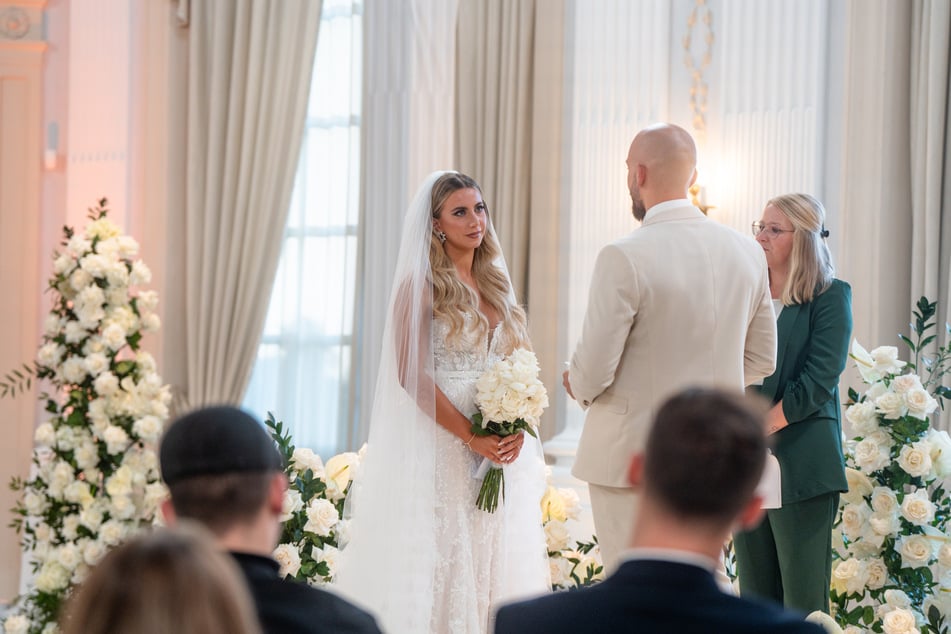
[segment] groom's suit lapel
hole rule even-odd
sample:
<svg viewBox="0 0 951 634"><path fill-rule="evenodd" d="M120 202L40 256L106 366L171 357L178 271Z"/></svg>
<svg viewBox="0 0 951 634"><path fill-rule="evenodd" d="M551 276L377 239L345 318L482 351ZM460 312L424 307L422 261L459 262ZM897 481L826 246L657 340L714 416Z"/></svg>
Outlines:
<svg viewBox="0 0 951 634"><path fill-rule="evenodd" d="M806 332L805 325L799 324L800 319L805 319L808 311L803 310L803 304L795 304L790 306L784 306L777 321L777 337L778 345L775 372L764 380L762 393L770 399L775 400L780 382L785 380L782 376L782 371L788 356L791 342L796 333ZM797 341L796 346L800 345Z"/></svg>

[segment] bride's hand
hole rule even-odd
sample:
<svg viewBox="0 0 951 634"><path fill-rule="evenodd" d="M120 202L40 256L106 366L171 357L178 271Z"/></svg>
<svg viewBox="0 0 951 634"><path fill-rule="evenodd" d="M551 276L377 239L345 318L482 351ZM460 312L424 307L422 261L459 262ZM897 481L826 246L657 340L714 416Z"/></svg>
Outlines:
<svg viewBox="0 0 951 634"><path fill-rule="evenodd" d="M503 438L496 435L482 436L477 436L469 443L469 447L478 454L498 464L507 464L513 462L518 456L524 441L524 436L521 432Z"/></svg>

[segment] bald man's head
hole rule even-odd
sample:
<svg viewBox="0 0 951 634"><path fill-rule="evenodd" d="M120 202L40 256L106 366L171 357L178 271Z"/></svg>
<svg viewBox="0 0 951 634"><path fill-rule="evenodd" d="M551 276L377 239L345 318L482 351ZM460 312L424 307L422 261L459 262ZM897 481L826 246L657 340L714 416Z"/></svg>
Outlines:
<svg viewBox="0 0 951 634"><path fill-rule="evenodd" d="M639 132L631 144L627 161L628 169L628 183L634 205L634 216L641 221L647 209L660 202L685 197L688 189L695 179L697 154L695 144L689 133L681 127L671 124L654 124Z"/></svg>

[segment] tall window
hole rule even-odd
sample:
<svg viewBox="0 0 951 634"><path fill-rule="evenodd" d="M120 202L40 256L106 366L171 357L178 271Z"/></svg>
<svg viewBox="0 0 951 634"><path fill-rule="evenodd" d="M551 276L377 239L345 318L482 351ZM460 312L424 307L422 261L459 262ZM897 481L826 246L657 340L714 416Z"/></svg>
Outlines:
<svg viewBox="0 0 951 634"><path fill-rule="evenodd" d="M265 325L244 406L262 417L269 411L289 425L297 446L310 448L326 457L343 449L351 416L351 354L356 265L359 186L362 47L362 0L323 0L321 20L304 137L281 255Z"/></svg>

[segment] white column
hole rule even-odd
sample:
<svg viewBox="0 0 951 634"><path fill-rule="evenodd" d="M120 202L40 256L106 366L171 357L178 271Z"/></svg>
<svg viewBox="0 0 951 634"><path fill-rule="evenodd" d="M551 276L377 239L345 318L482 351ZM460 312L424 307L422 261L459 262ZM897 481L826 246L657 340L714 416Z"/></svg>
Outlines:
<svg viewBox="0 0 951 634"><path fill-rule="evenodd" d="M0 286L11 300L0 314L0 376L35 358L40 335L39 296L43 288L39 276L39 236L44 139L43 120L43 65L46 43L42 41L42 1L26 1L12 4L0 4ZM0 504L8 520L11 516L5 511L12 507L17 497L6 485L13 476L25 478L29 472L36 407L35 387L30 391L0 400L0 420L4 421L4 442L0 444ZM6 520L0 528L0 604L9 603L19 591L20 561L19 539Z"/></svg>

